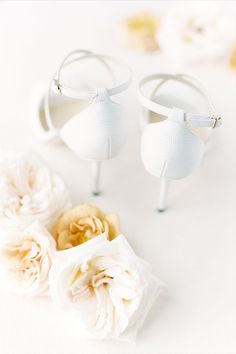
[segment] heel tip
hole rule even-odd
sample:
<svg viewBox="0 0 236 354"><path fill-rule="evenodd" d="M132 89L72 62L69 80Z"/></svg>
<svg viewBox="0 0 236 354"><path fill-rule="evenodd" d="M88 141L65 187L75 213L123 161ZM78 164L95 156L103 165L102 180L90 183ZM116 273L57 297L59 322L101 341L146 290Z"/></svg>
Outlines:
<svg viewBox="0 0 236 354"><path fill-rule="evenodd" d="M102 193L100 192L92 192L92 195L97 196L98 196Z"/></svg>
<svg viewBox="0 0 236 354"><path fill-rule="evenodd" d="M157 211L160 213L166 212L164 211L167 209L159 209L158 207Z"/></svg>

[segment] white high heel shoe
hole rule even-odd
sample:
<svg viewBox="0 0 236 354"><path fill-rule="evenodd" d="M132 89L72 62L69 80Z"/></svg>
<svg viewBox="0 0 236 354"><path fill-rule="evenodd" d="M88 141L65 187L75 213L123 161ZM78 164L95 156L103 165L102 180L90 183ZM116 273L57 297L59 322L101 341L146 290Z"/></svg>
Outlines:
<svg viewBox="0 0 236 354"><path fill-rule="evenodd" d="M144 166L149 173L161 179L158 210L161 212L166 209L166 201L169 184L171 180L183 178L192 173L196 167L200 164L204 155L206 144L211 130L221 125L221 118L215 115L212 105L206 93L197 80L187 75L181 75L155 74L146 77L141 80L139 87L139 98L143 106L142 123L143 129L141 141L141 155ZM145 94L145 88L149 88L149 94ZM150 88L151 84L153 85L150 94Z"/></svg>
<svg viewBox="0 0 236 354"><path fill-rule="evenodd" d="M93 194L97 196L100 192L99 182L100 178L101 162L115 157L120 151L125 141L126 135L126 124L123 114L123 107L119 104L113 101L110 97L122 92L128 88L131 80L131 73L129 68L119 60L109 56L98 54L85 50L75 50L67 55L62 61L58 69L51 80L47 93L42 93L37 102L36 109L33 115L34 121L33 123L34 129L40 139L46 142L50 142L60 139L78 156L83 159L92 161L93 187ZM107 88L97 83L96 79L88 79L85 77L91 75L91 69L82 74L80 78L76 78L76 73L73 72L72 78L74 79L76 86L80 85L79 89L65 84L66 79L62 77L63 70L75 62L84 60L95 59L100 65L99 70L105 69L114 83ZM125 74L125 78L120 82L115 83L114 66L121 68Z"/></svg>

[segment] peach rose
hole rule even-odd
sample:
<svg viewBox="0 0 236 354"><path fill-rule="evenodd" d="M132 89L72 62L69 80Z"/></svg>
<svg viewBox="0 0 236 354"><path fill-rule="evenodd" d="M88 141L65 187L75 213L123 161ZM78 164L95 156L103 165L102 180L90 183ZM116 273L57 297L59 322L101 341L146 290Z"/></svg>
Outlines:
<svg viewBox="0 0 236 354"><path fill-rule="evenodd" d="M118 30L117 35L122 43L128 47L136 50L146 52L150 52L158 50L159 48L158 44L156 40L156 33L159 27L159 19L155 17L152 13L146 12L142 12L124 20L121 24Z"/></svg>
<svg viewBox="0 0 236 354"><path fill-rule="evenodd" d="M96 206L88 204L82 204L66 212L60 217L56 223L54 228L53 235L56 241L58 250L62 250L77 246L99 235L104 234L107 239L111 240L116 237L119 233L119 223L118 218L116 214L106 214L99 210Z"/></svg>
<svg viewBox="0 0 236 354"><path fill-rule="evenodd" d="M236 43L234 43L234 46L233 46L230 58L230 66L232 69L236 69Z"/></svg>

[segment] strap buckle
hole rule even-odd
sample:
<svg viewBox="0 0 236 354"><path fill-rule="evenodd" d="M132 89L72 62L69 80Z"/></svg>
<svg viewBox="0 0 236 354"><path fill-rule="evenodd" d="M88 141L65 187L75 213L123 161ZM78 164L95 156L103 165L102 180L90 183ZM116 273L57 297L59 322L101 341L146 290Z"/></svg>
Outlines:
<svg viewBox="0 0 236 354"><path fill-rule="evenodd" d="M213 121L212 129L213 129L219 126L221 123L222 118L219 116L212 116L211 118Z"/></svg>
<svg viewBox="0 0 236 354"><path fill-rule="evenodd" d="M61 86L58 79L54 79L54 84L57 88L57 89L61 94Z"/></svg>

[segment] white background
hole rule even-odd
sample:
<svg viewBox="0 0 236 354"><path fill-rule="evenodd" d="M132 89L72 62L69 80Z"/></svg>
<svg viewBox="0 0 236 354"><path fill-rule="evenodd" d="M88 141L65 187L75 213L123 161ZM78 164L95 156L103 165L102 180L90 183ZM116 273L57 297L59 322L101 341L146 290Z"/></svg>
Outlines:
<svg viewBox="0 0 236 354"><path fill-rule="evenodd" d="M132 14L138 9L151 9L158 14L164 12L173 2L139 1L41 1L0 2L0 141L2 146L19 148L32 147L39 152L48 164L62 175L72 192L74 203L89 201L96 202L104 211L116 211L120 216L123 233L127 236L137 253L152 264L154 273L168 284L167 290L153 308L138 336L136 347L127 343L87 341L81 340L75 324L68 313L53 306L48 299L27 301L4 293L0 293L0 353L133 353L236 353L236 229L235 224L236 208L236 73L221 64L209 64L187 67L177 67L161 55L143 55L123 49L116 41L113 32L122 17ZM129 139L122 153L115 159L105 164L103 172L103 194L96 199L90 196L90 166L77 158L63 146L44 146L37 142L30 129L28 111L32 86L40 80L48 80L65 54L74 48L85 48L119 56L130 64L135 74L131 89L122 95L122 100L128 110ZM136 95L136 84L143 75L160 71L174 72L180 70L196 76L205 83L215 100L218 109L224 118L223 127L215 132L208 154L199 169L187 179L176 182L171 186L168 211L160 215L156 211L159 182L144 170L140 160L138 118L139 108ZM235 11L235 2L224 2L225 8Z"/></svg>

